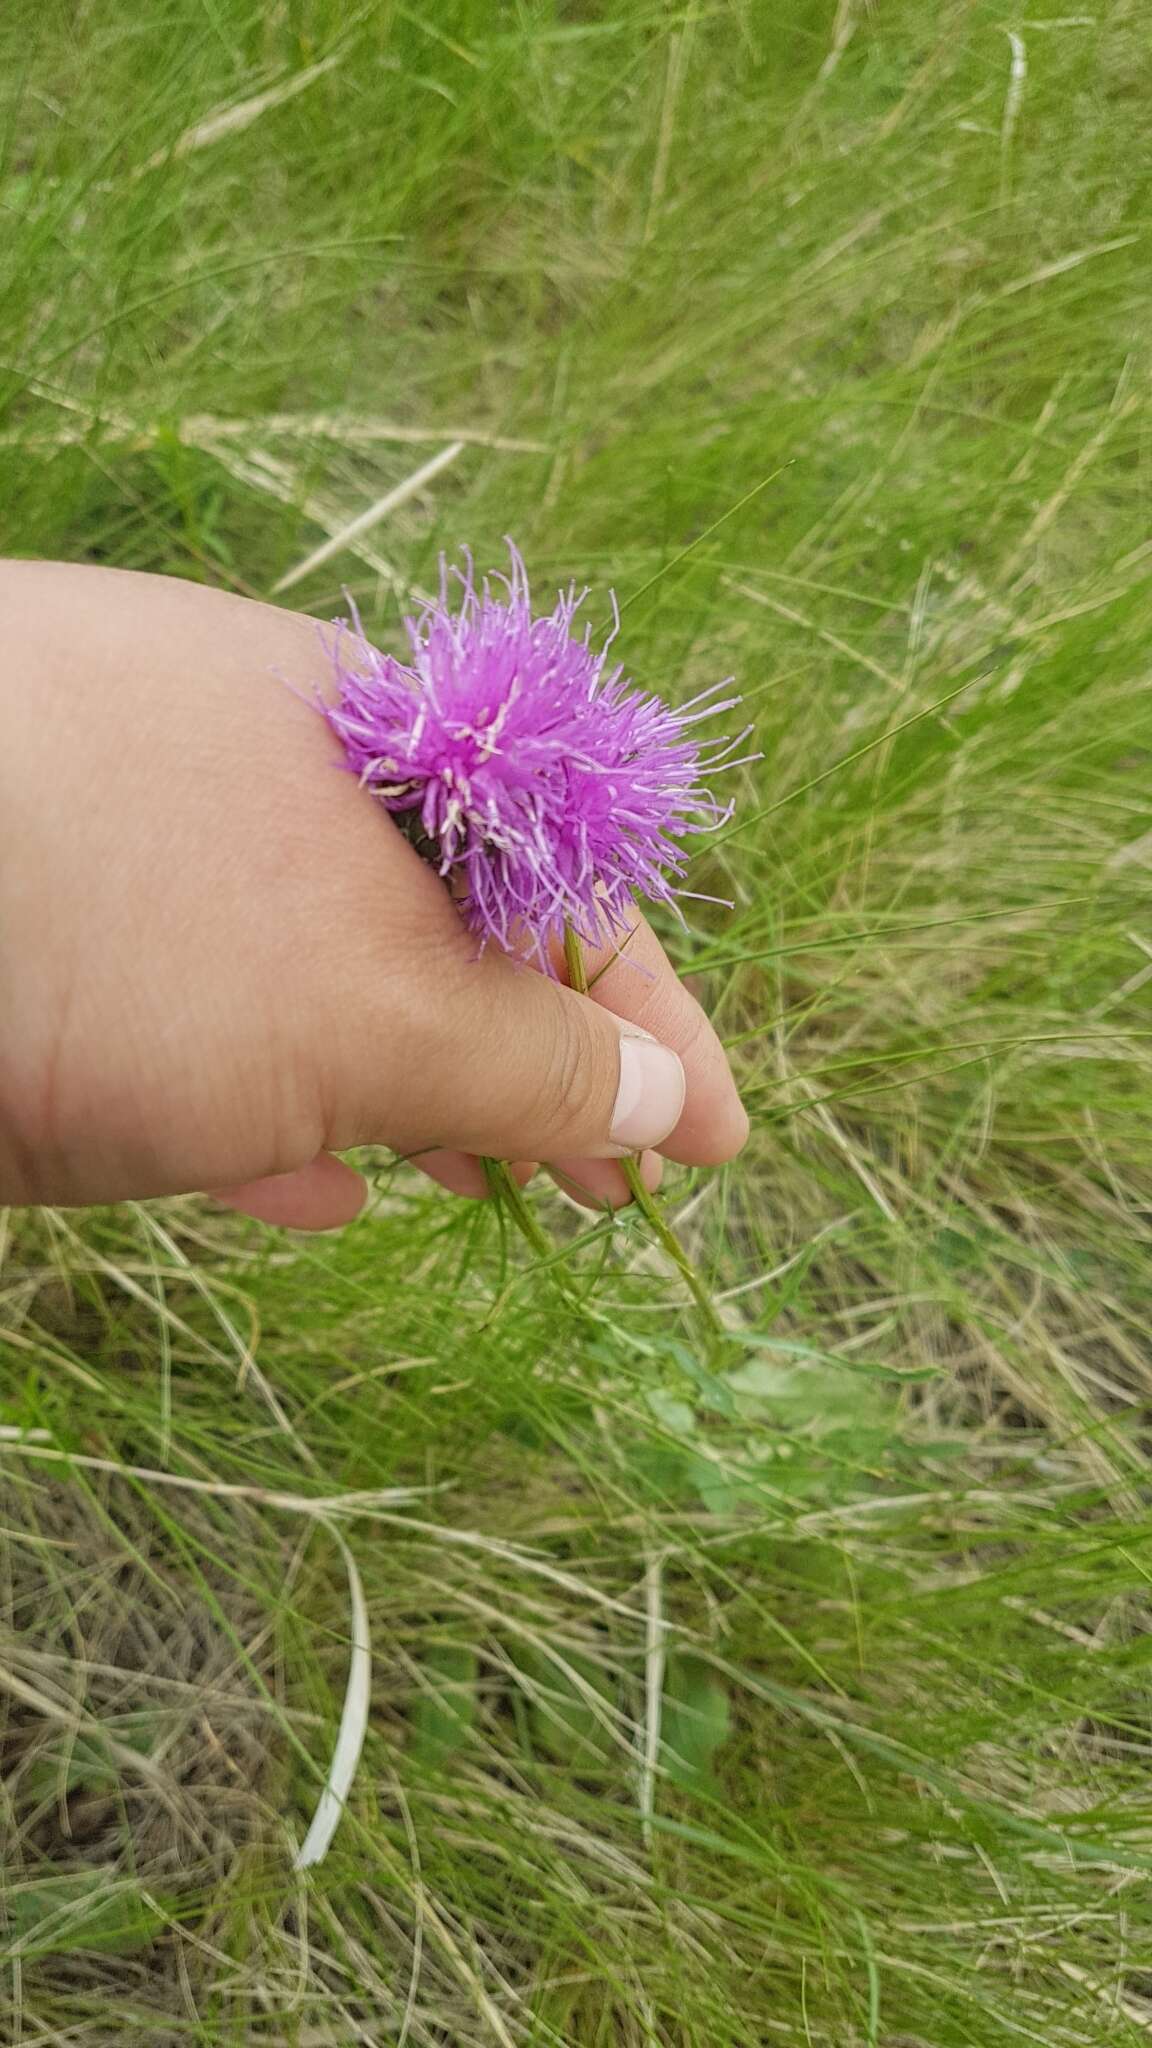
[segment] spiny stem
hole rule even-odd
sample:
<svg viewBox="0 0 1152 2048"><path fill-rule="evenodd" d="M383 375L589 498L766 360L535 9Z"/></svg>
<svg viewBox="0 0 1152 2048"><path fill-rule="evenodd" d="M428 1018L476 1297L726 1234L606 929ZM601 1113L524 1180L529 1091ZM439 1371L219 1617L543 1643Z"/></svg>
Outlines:
<svg viewBox="0 0 1152 2048"><path fill-rule="evenodd" d="M628 1155L620 1160L621 1170L633 1200L689 1290L711 1343L723 1342L727 1334L704 1281L651 1192L643 1184L638 1155ZM550 1260L556 1248L538 1222L506 1162L487 1157L482 1161L489 1187L537 1257ZM564 938L564 956L569 985L578 994L588 994L589 983L583 945L578 933L568 925ZM566 1297L568 1290L558 1281Z"/></svg>
<svg viewBox="0 0 1152 2048"><path fill-rule="evenodd" d="M536 1219L507 1162L490 1157L483 1157L482 1164L492 1196L500 1202L537 1256L550 1259L556 1247Z"/></svg>
<svg viewBox="0 0 1152 2048"><path fill-rule="evenodd" d="M638 1156L629 1155L619 1161L623 1176L637 1206L649 1224L663 1249L675 1265L690 1291L709 1333L713 1339L722 1339L727 1335L707 1287L651 1192L643 1185Z"/></svg>
<svg viewBox="0 0 1152 2048"><path fill-rule="evenodd" d="M629 1155L620 1160L621 1170L634 1202L649 1224L660 1244L685 1282L701 1315L710 1341L722 1340L726 1333L708 1289L651 1192L643 1184L638 1156ZM570 986L578 993L586 994L590 988L582 941L571 925L565 927L564 956Z"/></svg>

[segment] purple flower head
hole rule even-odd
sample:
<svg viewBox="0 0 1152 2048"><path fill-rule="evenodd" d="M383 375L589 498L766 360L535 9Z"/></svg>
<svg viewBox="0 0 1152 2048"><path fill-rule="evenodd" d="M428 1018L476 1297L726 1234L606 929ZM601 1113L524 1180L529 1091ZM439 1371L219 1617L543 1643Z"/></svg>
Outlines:
<svg viewBox="0 0 1152 2048"><path fill-rule="evenodd" d="M584 595L571 586L548 615L533 616L524 562L510 541L511 574L475 582L470 555L464 573L441 564L440 597L405 623L412 657L405 664L372 648L356 618L352 649L342 629L333 648L340 702L321 707L361 782L418 837L441 871L461 885L462 907L474 931L510 951L530 950L548 968L550 942L561 943L567 925L592 944L625 926L631 896L672 903L687 862L679 838L708 829L730 815L701 783L707 769L730 764L737 737L702 743L691 735L698 720L731 708L737 698L717 700L721 682L678 710L635 688L606 658L616 629L598 652L573 626ZM450 573L460 587L455 609L450 602Z"/></svg>

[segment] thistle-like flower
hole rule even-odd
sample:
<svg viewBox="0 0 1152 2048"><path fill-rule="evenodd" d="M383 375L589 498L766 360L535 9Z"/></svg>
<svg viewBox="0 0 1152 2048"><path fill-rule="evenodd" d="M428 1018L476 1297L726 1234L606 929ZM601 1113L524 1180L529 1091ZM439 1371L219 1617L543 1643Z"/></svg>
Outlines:
<svg viewBox="0 0 1152 2048"><path fill-rule="evenodd" d="M533 615L524 562L510 541L511 574L475 581L470 555L464 571L449 570L442 557L439 598L405 623L412 658L406 664L371 647L358 620L340 629L333 649L339 702L321 706L359 779L408 830L459 891L463 913L483 942L493 938L504 950L532 953L548 971L568 929L593 945L627 926L626 906L633 895L674 904L688 858L678 840L722 823L731 811L714 800L701 777L732 760L743 733L701 742L691 734L698 721L733 708L722 681L676 710L637 688L607 658L619 621L598 651L574 624L585 595L571 585L548 615Z"/></svg>

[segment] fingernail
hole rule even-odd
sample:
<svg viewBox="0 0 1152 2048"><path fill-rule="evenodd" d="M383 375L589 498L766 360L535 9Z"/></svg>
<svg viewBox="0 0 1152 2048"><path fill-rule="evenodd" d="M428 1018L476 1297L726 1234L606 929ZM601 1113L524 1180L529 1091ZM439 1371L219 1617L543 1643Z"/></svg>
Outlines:
<svg viewBox="0 0 1152 2048"><path fill-rule="evenodd" d="M620 1036L620 1079L610 1127L610 1139L624 1151L631 1152L659 1145L679 1122L685 1095L685 1075L678 1055L646 1034L630 1034Z"/></svg>

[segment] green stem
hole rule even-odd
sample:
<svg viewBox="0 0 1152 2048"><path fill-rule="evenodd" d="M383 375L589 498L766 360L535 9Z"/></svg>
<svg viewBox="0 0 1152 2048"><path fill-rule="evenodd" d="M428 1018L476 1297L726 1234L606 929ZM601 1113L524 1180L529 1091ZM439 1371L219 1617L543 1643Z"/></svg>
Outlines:
<svg viewBox="0 0 1152 2048"><path fill-rule="evenodd" d="M483 1157L482 1163L491 1194L502 1205L534 1252L540 1257L551 1259L556 1247L537 1221L519 1185L512 1174L508 1163L491 1157Z"/></svg>
<svg viewBox="0 0 1152 2048"><path fill-rule="evenodd" d="M711 1340L722 1340L726 1334L712 1298L702 1278L672 1228L655 1198L642 1181L638 1155L629 1155L620 1160L621 1170L634 1202L644 1216L665 1252L687 1285ZM564 941L565 962L570 986L578 993L588 994L589 983L582 942L571 926L566 926Z"/></svg>
<svg viewBox="0 0 1152 2048"><path fill-rule="evenodd" d="M570 986L577 994L588 994L589 984L582 942L579 936L571 926L566 926L564 940L564 957Z"/></svg>
<svg viewBox="0 0 1152 2048"><path fill-rule="evenodd" d="M714 1339L724 1339L726 1333L708 1289L653 1195L643 1184L638 1155L629 1155L619 1161L621 1170L634 1202L646 1219L663 1249L674 1264L688 1287L710 1336Z"/></svg>
<svg viewBox="0 0 1152 2048"><path fill-rule="evenodd" d="M727 1335L707 1286L654 1197L642 1181L638 1155L626 1155L619 1163L632 1199L689 1290L711 1344L722 1343ZM506 1162L487 1157L482 1162L491 1193L499 1201L535 1255L542 1260L552 1261L556 1248L538 1221ZM579 994L588 994L589 982L582 942L577 932L567 926L564 939L564 954L569 986ZM566 1299L568 1288L557 1278Z"/></svg>

